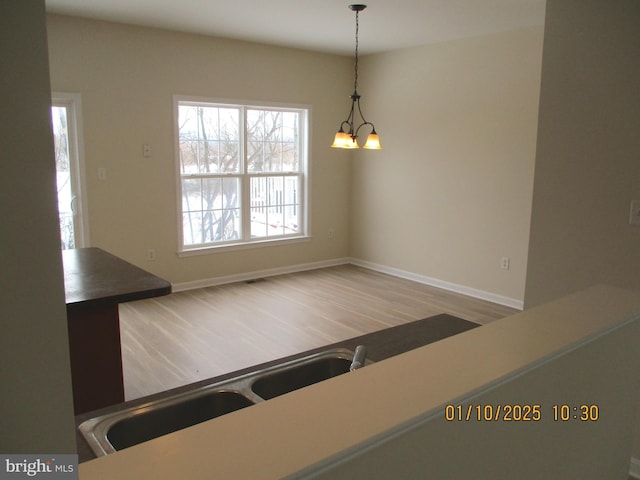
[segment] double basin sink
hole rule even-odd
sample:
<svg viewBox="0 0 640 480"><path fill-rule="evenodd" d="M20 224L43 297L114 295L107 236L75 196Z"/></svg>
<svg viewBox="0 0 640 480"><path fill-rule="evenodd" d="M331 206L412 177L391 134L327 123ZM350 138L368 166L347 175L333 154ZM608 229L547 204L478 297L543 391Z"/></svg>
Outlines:
<svg viewBox="0 0 640 480"><path fill-rule="evenodd" d="M339 348L328 350L301 358L272 366L216 383L197 388L165 398L134 407L96 417L83 422L78 428L94 453L100 457L175 431L197 424L345 373L349 372L354 355L354 351ZM365 364L371 363L368 359Z"/></svg>

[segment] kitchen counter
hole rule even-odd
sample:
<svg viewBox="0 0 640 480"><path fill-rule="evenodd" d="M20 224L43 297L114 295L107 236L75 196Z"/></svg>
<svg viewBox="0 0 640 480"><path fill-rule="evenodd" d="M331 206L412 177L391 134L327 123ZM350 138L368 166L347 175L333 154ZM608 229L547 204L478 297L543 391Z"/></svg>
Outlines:
<svg viewBox="0 0 640 480"><path fill-rule="evenodd" d="M349 374L339 376L79 465L79 477L85 480L156 480L230 478L275 479L424 478L453 479L468 478L517 478L525 480L544 478L627 478L639 388L634 379L640 366L640 292L605 286L598 286L381 361ZM576 412L583 403L593 415L583 420L562 412Z"/></svg>
<svg viewBox="0 0 640 480"><path fill-rule="evenodd" d="M146 403L150 401L161 399L185 391L216 383L277 364L333 348L339 347L354 350L359 345L365 345L367 349L367 359L377 362L448 337L480 326L479 324L460 319L450 315L442 314L360 336L330 345L251 367L180 387L167 391L137 399L80 415L76 416L76 426L90 418ZM77 442L80 463L96 457L81 434L77 430Z"/></svg>
<svg viewBox="0 0 640 480"><path fill-rule="evenodd" d="M110 305L164 295L171 293L171 284L166 281L115 256L99 248L86 248L63 250L64 280L67 309L73 311L80 310L84 307L92 308L97 305L106 304Z"/></svg>
<svg viewBox="0 0 640 480"><path fill-rule="evenodd" d="M74 402L74 409L76 414L123 402L124 398L118 304L129 301L165 295L171 292L171 284L164 280L98 248L83 248L62 251L63 263Z"/></svg>

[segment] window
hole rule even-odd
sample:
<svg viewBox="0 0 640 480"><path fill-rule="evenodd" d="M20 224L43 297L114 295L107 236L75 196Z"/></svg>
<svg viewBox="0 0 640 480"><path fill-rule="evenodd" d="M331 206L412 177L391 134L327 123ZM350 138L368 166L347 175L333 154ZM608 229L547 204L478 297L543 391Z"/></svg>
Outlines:
<svg viewBox="0 0 640 480"><path fill-rule="evenodd" d="M84 170L82 140L81 107L81 99L79 94L57 93L52 94L52 104L51 111L57 178L57 195L62 250L85 247L89 244L89 233L87 217L87 206L84 191Z"/></svg>
<svg viewBox="0 0 640 480"><path fill-rule="evenodd" d="M214 247L303 238L307 233L307 125L308 109L299 107L245 105L198 101L176 96L177 169L179 174L179 242L181 251L191 251Z"/></svg>

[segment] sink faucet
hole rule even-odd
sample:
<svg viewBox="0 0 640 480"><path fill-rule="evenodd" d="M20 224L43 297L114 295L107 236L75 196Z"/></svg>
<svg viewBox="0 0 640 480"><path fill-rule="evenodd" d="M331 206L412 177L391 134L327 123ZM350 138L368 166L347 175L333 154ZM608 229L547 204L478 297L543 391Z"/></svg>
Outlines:
<svg viewBox="0 0 640 480"><path fill-rule="evenodd" d="M363 367L365 362L366 352L366 347L363 345L358 345L355 350L354 356L352 362L350 366L350 372L355 370Z"/></svg>

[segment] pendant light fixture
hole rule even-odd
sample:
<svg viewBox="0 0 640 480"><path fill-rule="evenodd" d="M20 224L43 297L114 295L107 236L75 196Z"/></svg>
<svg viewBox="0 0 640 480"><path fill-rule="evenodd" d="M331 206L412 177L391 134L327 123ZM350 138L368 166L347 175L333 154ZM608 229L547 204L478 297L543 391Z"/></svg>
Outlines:
<svg viewBox="0 0 640 480"><path fill-rule="evenodd" d="M355 43L355 60L354 93L350 96L351 102L351 108L347 119L342 122L338 131L335 136L332 146L334 148L354 149L359 148L357 141L358 135L362 127L366 125L371 126L371 130L363 147L367 149L381 149L380 140L373 123L366 121L362 113L360 105L360 96L357 91L358 75L358 53L359 13L366 8L366 5L360 4L353 4L348 7L355 12L356 18ZM357 110L363 122L355 128L355 122L356 104Z"/></svg>

